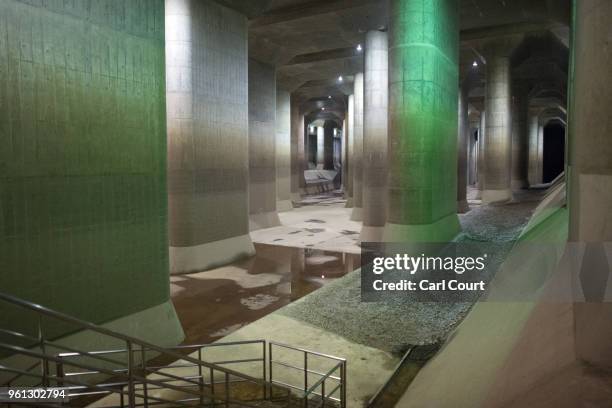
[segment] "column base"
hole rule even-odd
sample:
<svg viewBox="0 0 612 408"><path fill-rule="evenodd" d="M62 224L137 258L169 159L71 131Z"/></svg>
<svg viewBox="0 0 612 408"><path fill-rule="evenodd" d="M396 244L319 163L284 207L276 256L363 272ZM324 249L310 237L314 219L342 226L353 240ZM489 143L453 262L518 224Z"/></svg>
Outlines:
<svg viewBox="0 0 612 408"><path fill-rule="evenodd" d="M511 185L511 189L514 190L519 190L528 188L529 183L525 180L512 180Z"/></svg>
<svg viewBox="0 0 612 408"><path fill-rule="evenodd" d="M347 200L345 206L345 208L353 208L353 197L349 196L348 195Z"/></svg>
<svg viewBox="0 0 612 408"><path fill-rule="evenodd" d="M363 209L360 207L353 207L350 219L352 221L363 221Z"/></svg>
<svg viewBox="0 0 612 408"><path fill-rule="evenodd" d="M252 231L279 226L281 226L277 211L270 211L270 212L251 214L249 216L249 230Z"/></svg>
<svg viewBox="0 0 612 408"><path fill-rule="evenodd" d="M406 225L387 223L384 228L383 240L386 242L403 242L422 243L445 242L450 242L461 232L461 228L457 214L452 214L430 224Z"/></svg>
<svg viewBox="0 0 612 408"><path fill-rule="evenodd" d="M290 198L293 203L298 202L300 202L302 198L301 193L297 192L292 192Z"/></svg>
<svg viewBox="0 0 612 408"><path fill-rule="evenodd" d="M468 205L467 199L463 199L465 200L458 201L457 204L457 212L461 214L469 212L470 210L469 203Z"/></svg>
<svg viewBox="0 0 612 408"><path fill-rule="evenodd" d="M233 262L239 259L255 255L255 249L252 243L250 236L248 234L239 236L194 246L186 247L169 247L170 271L171 274L183 274L203 271Z"/></svg>
<svg viewBox="0 0 612 408"><path fill-rule="evenodd" d="M485 189L482 193L482 201L484 204L488 204L501 203L506 202L512 200L512 192L510 189L496 190L489 190Z"/></svg>
<svg viewBox="0 0 612 408"><path fill-rule="evenodd" d="M360 235L360 242L383 242L383 239L385 228L384 226L363 226Z"/></svg>
<svg viewBox="0 0 612 408"><path fill-rule="evenodd" d="M277 213L278 212L283 212L290 211L293 209L293 205L292 200L280 200L276 202Z"/></svg>

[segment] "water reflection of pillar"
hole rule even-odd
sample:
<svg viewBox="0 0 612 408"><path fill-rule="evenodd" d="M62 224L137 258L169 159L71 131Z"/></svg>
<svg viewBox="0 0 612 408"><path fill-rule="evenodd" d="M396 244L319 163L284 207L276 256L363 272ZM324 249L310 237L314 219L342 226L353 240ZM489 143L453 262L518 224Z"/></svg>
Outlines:
<svg viewBox="0 0 612 408"><path fill-rule="evenodd" d="M297 249L292 251L291 262L291 290L290 297L291 301L297 300L302 296L301 292L303 291L304 282L303 277L305 269L305 250L301 249Z"/></svg>

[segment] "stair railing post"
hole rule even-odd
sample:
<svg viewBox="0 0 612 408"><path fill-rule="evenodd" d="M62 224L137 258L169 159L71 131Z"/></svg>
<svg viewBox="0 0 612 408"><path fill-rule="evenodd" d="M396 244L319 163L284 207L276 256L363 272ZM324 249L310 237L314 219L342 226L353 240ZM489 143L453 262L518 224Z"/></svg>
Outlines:
<svg viewBox="0 0 612 408"><path fill-rule="evenodd" d="M308 389L308 352L304 350L304 406L308 408L308 393L307 395Z"/></svg>
<svg viewBox="0 0 612 408"><path fill-rule="evenodd" d="M198 361L199 359L198 366L199 386L200 394L199 401L202 406L204 402L204 382L202 366L202 357L201 348L198 348Z"/></svg>
<svg viewBox="0 0 612 408"><path fill-rule="evenodd" d="M143 383L144 403L144 408L148 408L148 392L147 377L146 356L146 351L144 345L142 345L141 348L141 353L143 377L144 379Z"/></svg>
<svg viewBox="0 0 612 408"><path fill-rule="evenodd" d="M126 341L126 349L128 356L127 362L128 368L127 366L128 376L128 404L129 408L135 408L136 404L135 399L135 386L133 376L134 372L134 362L133 357L132 346L131 341Z"/></svg>
<svg viewBox="0 0 612 408"><path fill-rule="evenodd" d="M263 399L266 400L267 398L267 382L266 363L267 365L266 356L266 343L265 339L262 343L262 351L263 355L262 359L263 383Z"/></svg>

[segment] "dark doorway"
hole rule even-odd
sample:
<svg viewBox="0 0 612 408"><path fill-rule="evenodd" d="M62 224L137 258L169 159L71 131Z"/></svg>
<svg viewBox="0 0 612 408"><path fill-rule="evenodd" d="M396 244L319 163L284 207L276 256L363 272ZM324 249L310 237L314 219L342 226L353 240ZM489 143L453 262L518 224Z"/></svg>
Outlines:
<svg viewBox="0 0 612 408"><path fill-rule="evenodd" d="M560 173L564 171L565 147L565 127L561 124L553 123L547 125L544 127L543 144L543 182L548 183L555 179Z"/></svg>

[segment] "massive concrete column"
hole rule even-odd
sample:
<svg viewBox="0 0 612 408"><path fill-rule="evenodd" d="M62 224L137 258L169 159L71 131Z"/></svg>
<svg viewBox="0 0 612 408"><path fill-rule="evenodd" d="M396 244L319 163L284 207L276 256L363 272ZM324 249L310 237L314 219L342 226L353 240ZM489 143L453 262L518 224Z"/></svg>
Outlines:
<svg viewBox="0 0 612 408"><path fill-rule="evenodd" d="M323 128L324 130L324 148L323 152L324 160L324 164L323 168L327 170L335 170L334 161L334 130L336 126L335 122L331 121L326 121Z"/></svg>
<svg viewBox="0 0 612 408"><path fill-rule="evenodd" d="M484 187L485 171L485 155L486 133L486 111L482 111L480 115L480 122L478 138L478 143L477 150L478 148L477 167L477 189L478 189L476 197L478 199L482 199L482 192Z"/></svg>
<svg viewBox="0 0 612 408"><path fill-rule="evenodd" d="M304 122L304 117L300 111L298 102L292 98L291 103L291 190L291 197L292 201L297 202L301 200L301 191L305 186L304 171L306 167L306 161L304 141L305 141Z"/></svg>
<svg viewBox="0 0 612 408"><path fill-rule="evenodd" d="M166 7L167 114L168 118L168 182L170 265L172 274L199 271L232 261L241 256L253 254L254 249L248 234L248 123L247 23L246 17L213 2L167 0Z"/></svg>
<svg viewBox="0 0 612 408"><path fill-rule="evenodd" d="M485 174L482 195L483 203L503 202L511 199L512 130L510 54L512 47L508 40L500 39L490 43L485 47L486 67L486 73L487 77L485 91L486 139L485 146L484 169Z"/></svg>
<svg viewBox="0 0 612 408"><path fill-rule="evenodd" d="M363 141L363 222L361 241L381 241L387 216L388 195L387 184L388 170L387 166L388 122L388 37L386 32L371 31L366 34L365 51L364 80L364 112Z"/></svg>
<svg viewBox="0 0 612 408"><path fill-rule="evenodd" d="M347 200L346 207L351 209L354 205L354 164L355 160L354 153L354 97L352 93L348 98L348 110L346 134L346 147L348 162L347 166L348 172L346 176L346 184L347 188L346 195Z"/></svg>
<svg viewBox="0 0 612 408"><path fill-rule="evenodd" d="M276 209L276 171L275 128L276 106L276 82L275 67L250 59L248 68L249 132L249 225L251 231L280 225L280 221Z"/></svg>
<svg viewBox="0 0 612 408"><path fill-rule="evenodd" d="M277 192L277 211L287 211L292 209L291 194L291 136L290 97L289 92L283 90L277 89L276 102L276 119L275 123L276 129L276 170Z"/></svg>
<svg viewBox="0 0 612 408"><path fill-rule="evenodd" d="M516 190L526 188L528 184L527 178L528 162L528 126L527 122L528 112L528 99L525 90L522 89L517 92L512 109L512 173L511 186L512 190Z"/></svg>
<svg viewBox="0 0 612 408"><path fill-rule="evenodd" d="M317 146L316 153L316 169L324 169L325 163L325 130L323 126L317 126L316 129Z"/></svg>
<svg viewBox="0 0 612 408"><path fill-rule="evenodd" d="M162 345L175 345L183 340L183 333L168 293L166 108L164 73L164 0L150 0L146 5L135 2L119 2L108 8L97 2L25 2L15 0L0 0L0 291ZM96 347L116 347L112 339L73 332L77 327L44 319L44 332L50 339L73 333L67 338L81 338L78 347L91 350ZM32 334L39 321L36 314L0 302L0 327ZM13 367L30 364L25 357ZM77 347L65 337L59 342ZM0 375L4 379L15 375L5 371ZM6 365L7 350L1 352Z"/></svg>
<svg viewBox="0 0 612 408"><path fill-rule="evenodd" d="M362 221L363 191L363 111L364 89L363 73L357 73L354 80L353 117L353 122L352 126L353 134L353 163L352 167L353 173L353 208L351 216L351 220L358 221Z"/></svg>
<svg viewBox="0 0 612 408"><path fill-rule="evenodd" d="M469 211L469 206L467 200L468 168L469 119L468 114L467 86L465 83L459 91L458 106L459 104L458 115L458 144L457 151L458 155L457 160L457 213L463 213Z"/></svg>
<svg viewBox="0 0 612 408"><path fill-rule="evenodd" d="M457 0L392 0L390 10L389 51L389 160L390 169L389 186L389 211L385 234L386 241L438 242L450 240L461 230L456 212L457 124L459 37L459 13Z"/></svg>
<svg viewBox="0 0 612 408"><path fill-rule="evenodd" d="M542 183L541 172L541 161L540 159L542 150L540 136L541 136L539 118L539 112L534 110L529 111L528 126L528 142L529 146L528 159L528 179L529 185L536 185Z"/></svg>
<svg viewBox="0 0 612 408"><path fill-rule="evenodd" d="M609 244L612 240L612 121L609 113L612 102L612 83L609 78L612 65L612 51L609 46L612 35L612 2L599 0L575 0L574 51L574 72L571 90L570 109L569 199L570 221L569 230L570 240L585 245L585 257L588 253L589 265L584 260L578 279L591 285L595 284L600 295L583 293L586 301L574 305L574 327L577 359L591 366L610 368L612 363L612 304L604 292L609 293L611 264ZM592 261L599 258L597 265Z"/></svg>

